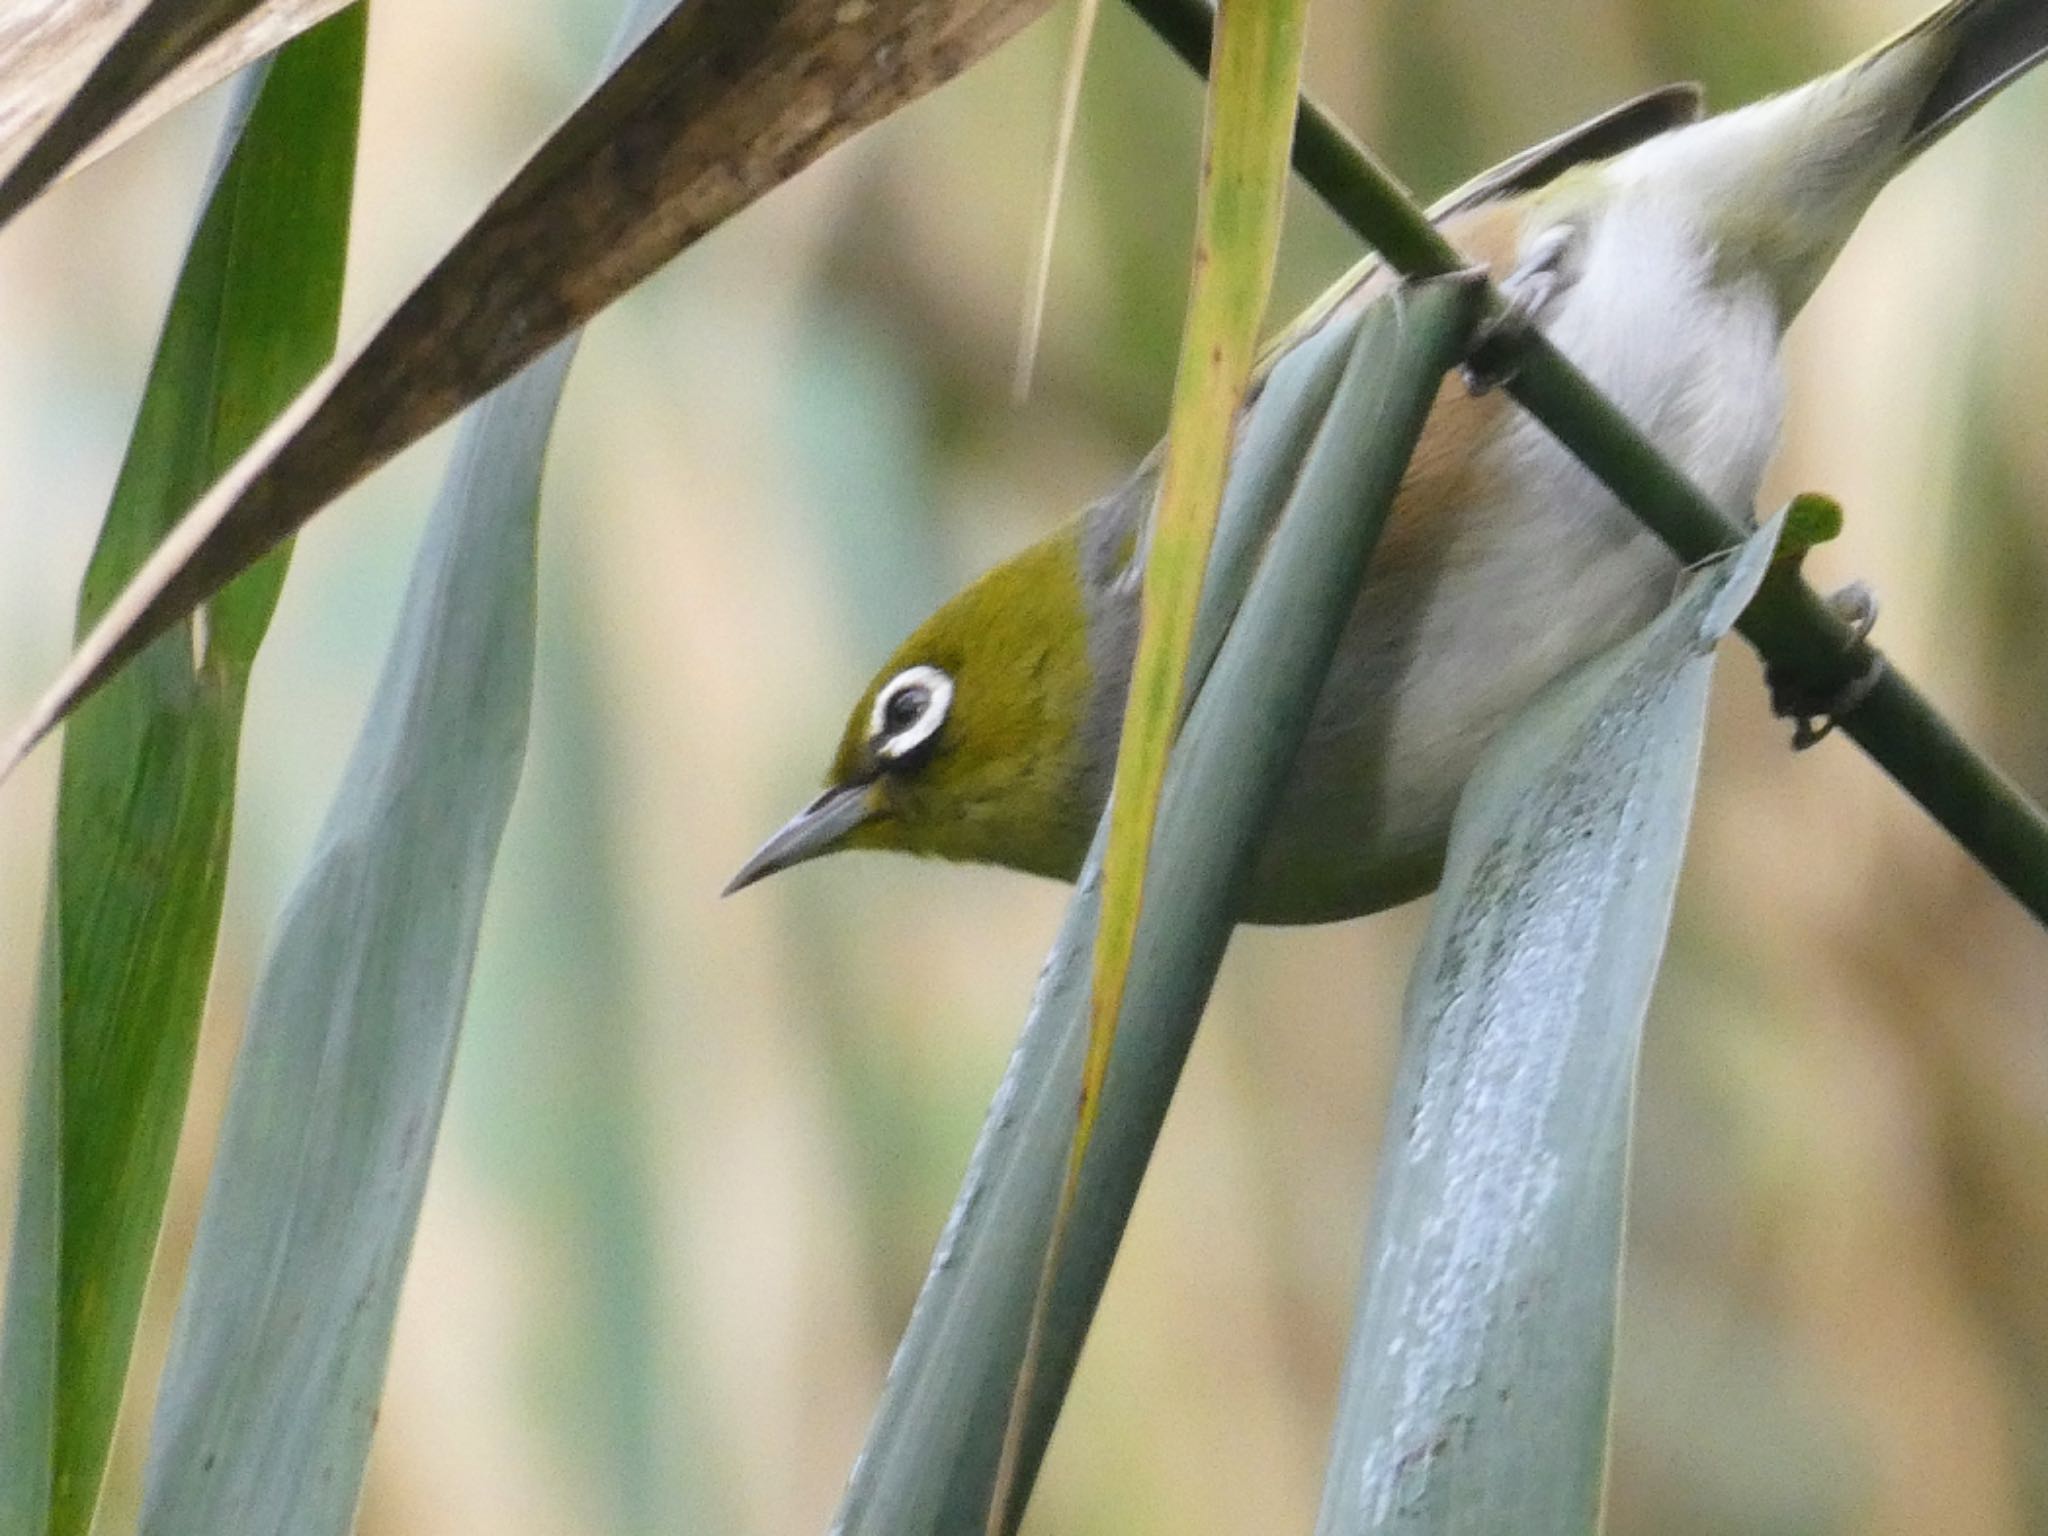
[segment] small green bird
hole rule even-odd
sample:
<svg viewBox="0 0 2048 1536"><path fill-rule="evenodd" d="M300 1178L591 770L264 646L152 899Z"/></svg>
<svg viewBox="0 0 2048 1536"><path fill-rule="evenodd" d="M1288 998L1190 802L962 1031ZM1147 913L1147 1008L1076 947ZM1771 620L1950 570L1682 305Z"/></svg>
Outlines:
<svg viewBox="0 0 2048 1536"><path fill-rule="evenodd" d="M1447 237L1498 279L1513 302L1719 504L1747 518L1778 437L1783 404L1779 341L1885 183L1953 125L2048 52L2048 0L1955 0L1840 71L1777 97L1700 122L1690 92L1656 92L1515 159L1435 209ZM1250 885L1244 918L1268 924L1325 921L1374 911L1420 894L1435 884L1457 796L1487 741L1545 684L1647 621L1670 594L1674 557L1535 421L1500 398L1445 384L1397 498ZM853 708L822 793L760 848L727 890L838 848L896 849L1071 879L1078 872L1109 790L1137 629L1142 529L1156 491L1157 451L1121 489L970 585L924 622L884 665ZM1370 261L1346 277L1268 353L1265 376L1316 329L1386 290L1393 278Z"/></svg>

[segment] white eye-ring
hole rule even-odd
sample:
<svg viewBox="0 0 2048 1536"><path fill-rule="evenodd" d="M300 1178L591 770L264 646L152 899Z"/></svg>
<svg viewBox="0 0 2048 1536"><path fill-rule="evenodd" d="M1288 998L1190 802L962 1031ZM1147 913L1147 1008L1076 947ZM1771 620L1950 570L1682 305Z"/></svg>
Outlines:
<svg viewBox="0 0 2048 1536"><path fill-rule="evenodd" d="M953 695L953 681L943 670L927 665L917 665L900 672L877 693L871 713L870 732L878 755L888 761L900 761L930 742L945 721Z"/></svg>

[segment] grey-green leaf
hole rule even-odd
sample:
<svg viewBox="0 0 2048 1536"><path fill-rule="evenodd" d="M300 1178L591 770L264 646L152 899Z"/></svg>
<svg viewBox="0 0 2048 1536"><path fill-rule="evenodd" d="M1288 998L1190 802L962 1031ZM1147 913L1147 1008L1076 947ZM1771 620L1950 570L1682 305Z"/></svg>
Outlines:
<svg viewBox="0 0 2048 1536"><path fill-rule="evenodd" d="M1463 349L1476 313L1472 287L1449 279L1376 304L1321 346L1284 361L1267 388L1277 414L1246 432L1219 528L1219 548L1249 547L1290 492L1262 561L1223 559L1206 585L1196 660L1234 610L1169 764L1145 906L1096 1131L1046 1319L1010 1519L1021 1515L1232 926L1237 894L1302 734L1379 529L1443 371ZM1099 833L913 1314L834 1530L864 1536L947 1536L982 1526L1070 1137L1083 1052L1101 839Z"/></svg>
<svg viewBox="0 0 2048 1536"><path fill-rule="evenodd" d="M1490 748L1462 797L1431 925L1406 998L1402 1054L1380 1160L1361 1304L1343 1386L1318 1536L1395 1532L1584 1536L1596 1528L1603 1482L1629 1126L1641 1024L1664 942L1695 785L1714 647L1757 587L1776 542L1776 523L1695 577L1652 625L1550 687Z"/></svg>
<svg viewBox="0 0 2048 1536"><path fill-rule="evenodd" d="M75 719L64 743L21 1195L0 1358L0 1529L82 1534L91 1524L177 1142L220 914L244 690L285 571L282 549L222 591L201 632L168 635ZM130 443L80 595L79 629L87 629L185 507L317 370L333 348L342 294L363 57L364 19L360 6L301 37L245 82L223 135L221 156L174 291Z"/></svg>
<svg viewBox="0 0 2048 1536"><path fill-rule="evenodd" d="M486 890L525 751L534 640L536 518L541 457L572 348L567 343L489 398L467 420L418 557L400 622L366 720L307 869L288 900L254 997L153 1426L141 1528L145 1536L343 1536L350 1528L388 1355L392 1321L446 1092Z"/></svg>

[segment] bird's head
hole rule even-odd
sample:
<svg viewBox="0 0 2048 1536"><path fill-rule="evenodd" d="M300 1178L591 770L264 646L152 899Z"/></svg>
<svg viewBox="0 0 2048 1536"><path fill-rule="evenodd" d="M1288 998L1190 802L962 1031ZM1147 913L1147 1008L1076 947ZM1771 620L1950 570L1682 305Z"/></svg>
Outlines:
<svg viewBox="0 0 2048 1536"><path fill-rule="evenodd" d="M1094 686L1076 546L1070 528L985 574L928 618L879 669L852 708L822 792L763 845L727 886L728 894L782 869L843 848L893 849L1071 878L1083 858L1101 804L1091 722Z"/></svg>

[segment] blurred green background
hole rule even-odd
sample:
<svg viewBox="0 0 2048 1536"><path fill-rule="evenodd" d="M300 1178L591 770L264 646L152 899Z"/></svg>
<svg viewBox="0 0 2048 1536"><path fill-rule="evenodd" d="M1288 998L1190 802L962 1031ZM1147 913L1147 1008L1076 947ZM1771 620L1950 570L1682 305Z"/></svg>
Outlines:
<svg viewBox="0 0 2048 1536"><path fill-rule="evenodd" d="M1013 405L1007 375L1044 184L1068 10L740 217L593 326L572 382L547 481L542 670L534 749L497 881L451 1107L407 1289L366 1498L363 1533L815 1532L826 1525L1064 897L1026 877L874 857L828 861L721 903L725 876L813 787L858 684L932 602L1120 478L1164 420L1185 277L1199 89L1119 6L1107 6L1088 85L1035 398ZM2048 1532L2048 940L1846 742L1790 758L1746 649L1730 647L1641 1091L1609 1524L1616 1533ZM1227 964L1035 1503L1038 1530L1128 1536L1309 1530L1363 1237L1364 1200L1417 908L1331 929L1246 933ZM1790 430L1766 499L1817 487L1844 500L1850 531L1812 564L1822 583L1867 577L1885 598L1881 641L2035 794L2048 793L2048 444L2041 381L2048 368L2048 80L2035 79L1942 147L1884 199L1792 336ZM0 716L16 717L62 658L79 571L106 498L219 123L217 95L73 178L0 238ZM1912 18L1916 0L1320 0L1308 60L1314 87L1425 194L1633 90L1685 76L1728 105L1830 66ZM352 740L448 439L442 434L327 512L307 534L252 694L228 912L194 1099L111 1488L112 1530L132 1507L149 1401L255 962ZM588 77L613 20L602 7L412 0L374 15L347 338L394 303ZM0 793L0 1211L6 1215L56 758L46 751ZM1275 305L1276 324L1348 265L1355 245L1310 198L1296 197Z"/></svg>

